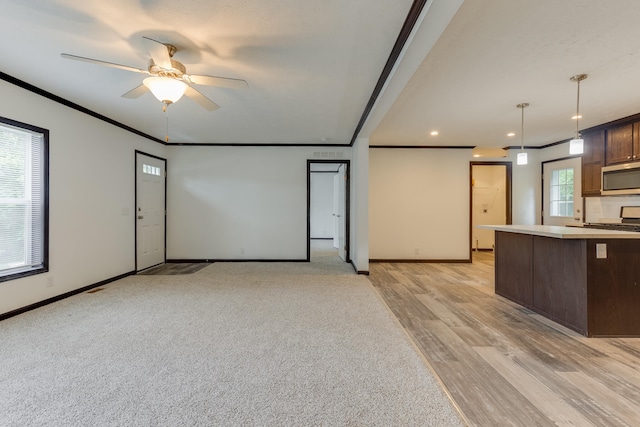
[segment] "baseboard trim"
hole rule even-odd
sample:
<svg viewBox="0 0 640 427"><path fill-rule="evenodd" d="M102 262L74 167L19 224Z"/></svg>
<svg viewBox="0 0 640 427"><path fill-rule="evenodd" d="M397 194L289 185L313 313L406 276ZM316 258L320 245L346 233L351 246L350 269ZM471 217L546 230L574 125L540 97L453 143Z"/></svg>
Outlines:
<svg viewBox="0 0 640 427"><path fill-rule="evenodd" d="M0 315L0 321L10 318L47 305L67 298L110 283L124 278L136 274L135 270L107 279L101 281L69 292L50 298L29 305Z"/></svg>
<svg viewBox="0 0 640 427"><path fill-rule="evenodd" d="M357 266L354 263L352 259L350 262L355 272L359 275L364 275L368 276L370 274L368 270L358 270Z"/></svg>
<svg viewBox="0 0 640 427"><path fill-rule="evenodd" d="M164 262L169 263L205 263L228 262L310 262L306 259L168 259Z"/></svg>
<svg viewBox="0 0 640 427"><path fill-rule="evenodd" d="M369 262L372 263L470 263L473 261L470 259L441 259L443 260L435 259L370 259Z"/></svg>

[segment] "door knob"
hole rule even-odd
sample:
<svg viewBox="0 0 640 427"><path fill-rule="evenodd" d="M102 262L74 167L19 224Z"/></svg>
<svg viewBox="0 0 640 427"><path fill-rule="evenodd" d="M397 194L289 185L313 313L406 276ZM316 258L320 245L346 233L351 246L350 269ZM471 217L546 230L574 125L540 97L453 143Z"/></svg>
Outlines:
<svg viewBox="0 0 640 427"><path fill-rule="evenodd" d="M143 219L143 216L139 215L141 216L138 216L138 219Z"/></svg>

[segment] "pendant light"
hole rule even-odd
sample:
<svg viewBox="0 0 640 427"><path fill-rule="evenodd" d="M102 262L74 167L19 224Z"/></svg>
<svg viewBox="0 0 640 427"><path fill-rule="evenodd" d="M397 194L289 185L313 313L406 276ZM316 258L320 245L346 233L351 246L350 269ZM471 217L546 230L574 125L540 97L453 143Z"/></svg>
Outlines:
<svg viewBox="0 0 640 427"><path fill-rule="evenodd" d="M575 118L576 122L576 131L574 139L570 140L569 145L569 154L572 155L578 154L582 154L584 149L584 142L579 133L579 122L580 116L579 111L580 89L580 82L589 76L586 74L580 74L570 77L571 82L577 82L577 93L576 114Z"/></svg>
<svg viewBox="0 0 640 427"><path fill-rule="evenodd" d="M528 163L527 154L524 150L524 108L528 107L530 103L522 103L517 105L517 108L521 109L521 151L517 155L517 159L516 161L517 165L525 165Z"/></svg>

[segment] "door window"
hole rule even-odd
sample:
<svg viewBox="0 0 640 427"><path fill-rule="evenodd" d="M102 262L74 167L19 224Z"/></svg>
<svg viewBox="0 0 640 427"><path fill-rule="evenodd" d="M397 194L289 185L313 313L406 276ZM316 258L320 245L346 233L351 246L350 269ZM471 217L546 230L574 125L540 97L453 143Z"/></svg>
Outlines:
<svg viewBox="0 0 640 427"><path fill-rule="evenodd" d="M553 170L550 182L550 215L554 217L572 217L574 214L574 168L567 168L565 169L561 169Z"/></svg>

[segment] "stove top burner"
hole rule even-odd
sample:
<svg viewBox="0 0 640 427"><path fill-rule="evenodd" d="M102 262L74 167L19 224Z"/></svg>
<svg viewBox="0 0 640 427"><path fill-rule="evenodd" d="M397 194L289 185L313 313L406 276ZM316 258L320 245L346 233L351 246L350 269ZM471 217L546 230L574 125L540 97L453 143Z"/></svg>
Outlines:
<svg viewBox="0 0 640 427"><path fill-rule="evenodd" d="M640 224L635 223L589 223L584 225L584 227L589 228L612 230L625 231L640 232Z"/></svg>
<svg viewBox="0 0 640 427"><path fill-rule="evenodd" d="M609 230L630 231L635 232L640 232L640 206L622 206L620 212L620 222L592 223L586 223L582 226L588 228L602 229Z"/></svg>

